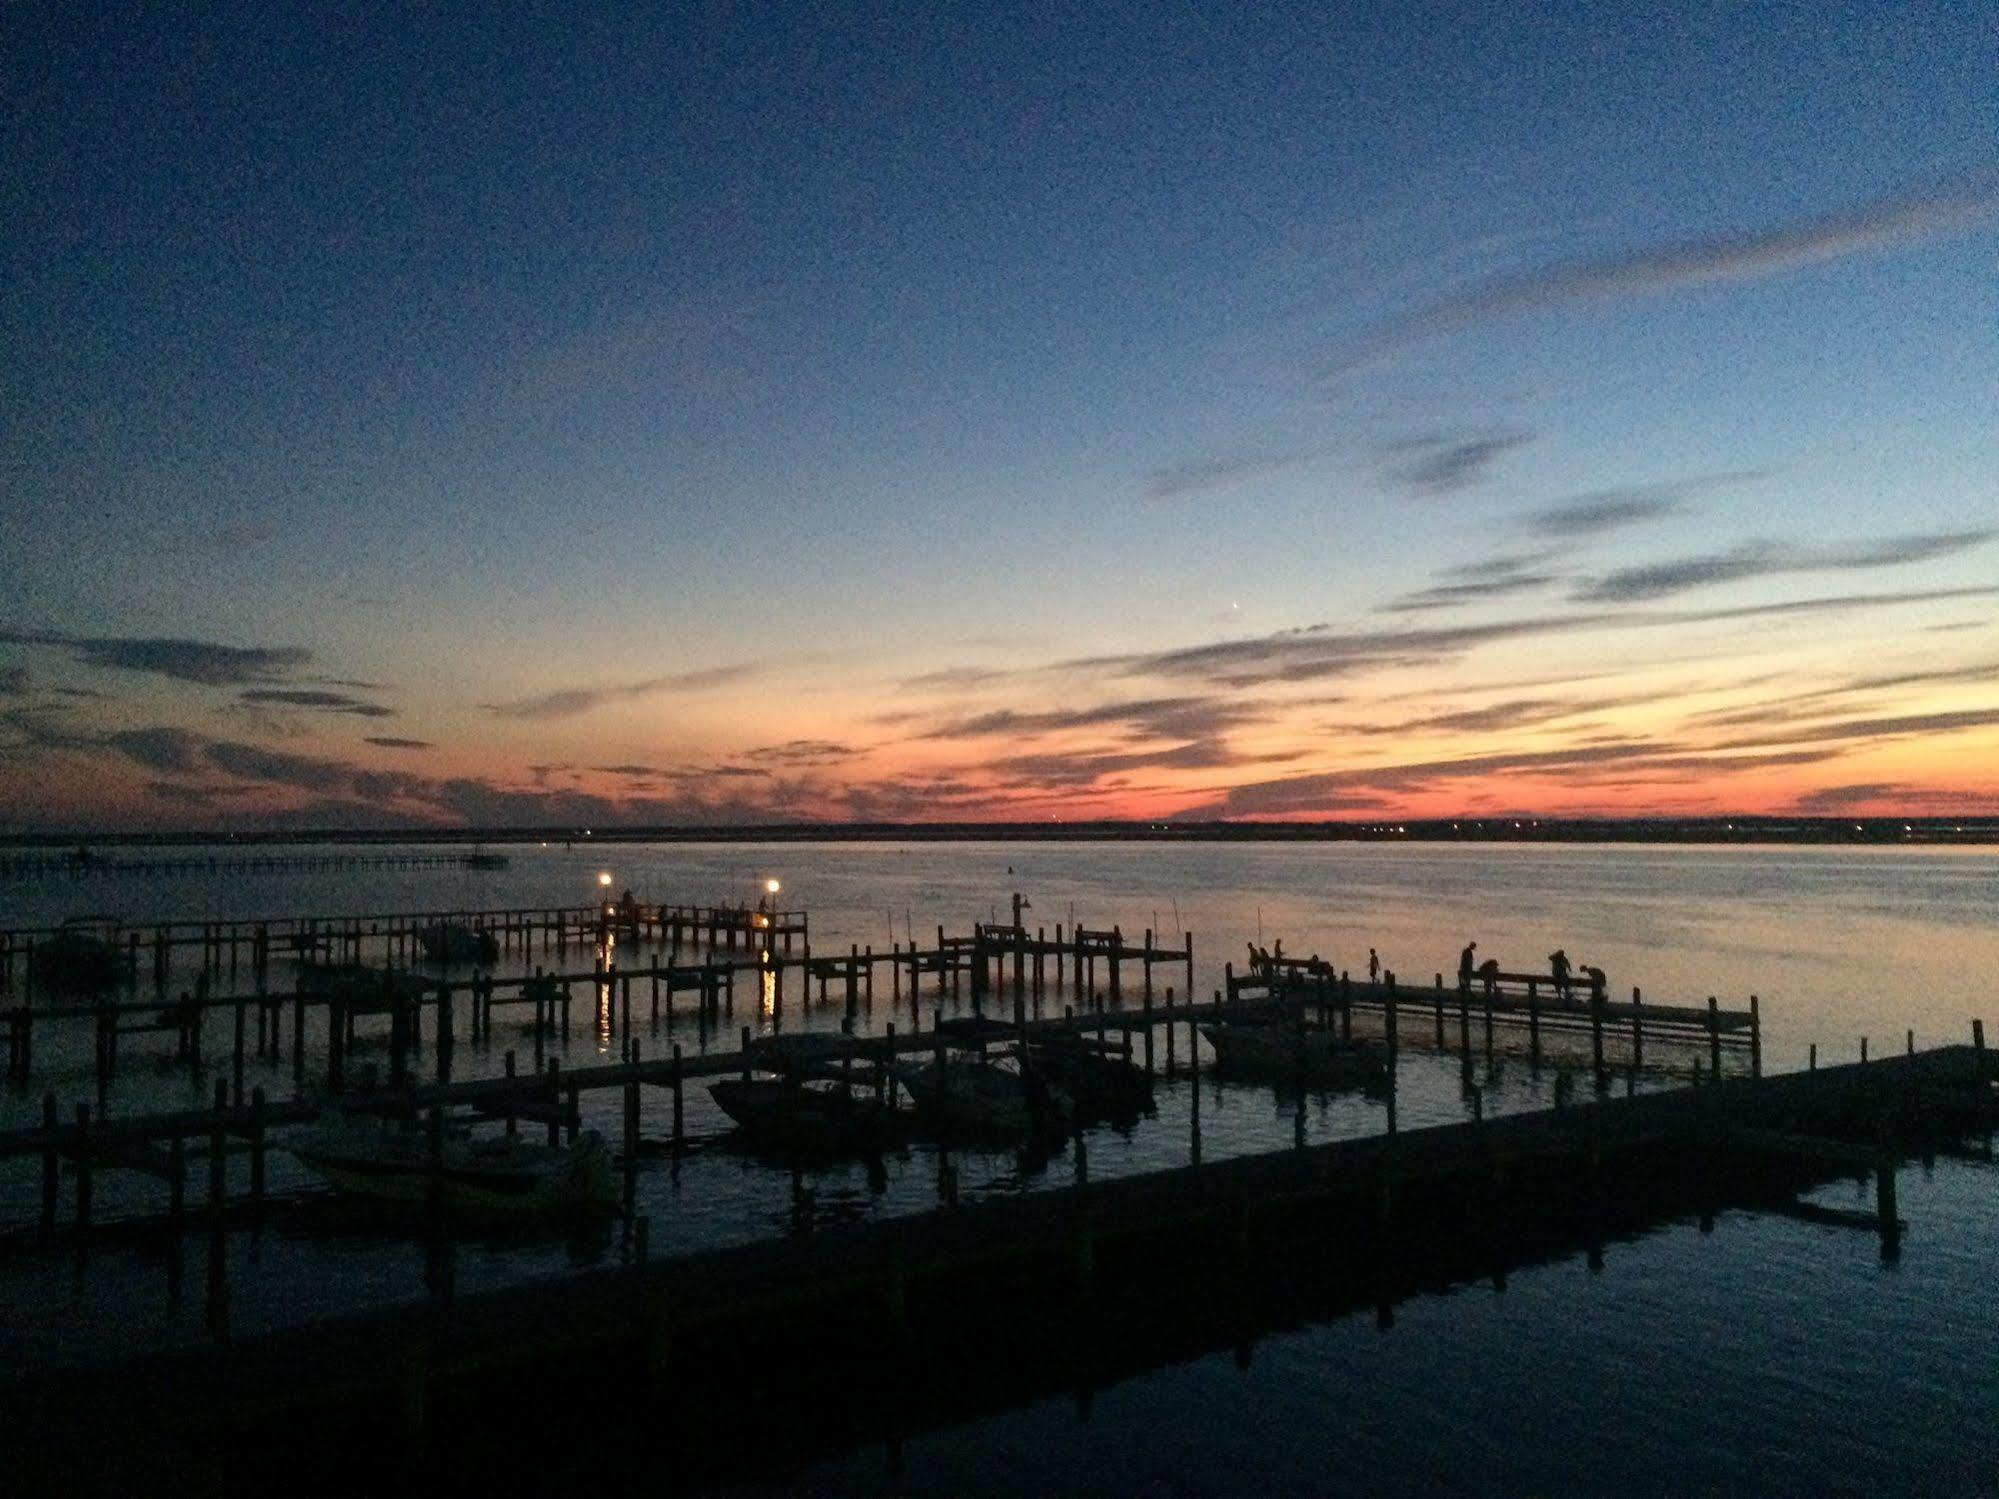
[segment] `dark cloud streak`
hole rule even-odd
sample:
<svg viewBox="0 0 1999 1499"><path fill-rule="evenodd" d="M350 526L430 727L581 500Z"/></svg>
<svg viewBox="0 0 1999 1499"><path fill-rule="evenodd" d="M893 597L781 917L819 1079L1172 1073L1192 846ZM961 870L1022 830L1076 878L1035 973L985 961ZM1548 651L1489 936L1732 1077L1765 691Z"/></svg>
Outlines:
<svg viewBox="0 0 1999 1499"><path fill-rule="evenodd" d="M1901 536L1838 546L1811 547L1767 541L1748 541L1731 550L1621 569L1578 588L1573 597L1581 603L1645 602L1708 586L1779 575L1876 569L1936 560L1966 551L1990 541L1995 532L1987 529Z"/></svg>
<svg viewBox="0 0 1999 1499"><path fill-rule="evenodd" d="M528 721L544 721L582 715L606 704L664 694L706 691L747 680L766 670L768 663L750 662L650 677L624 683L558 690L517 700L480 705L496 717Z"/></svg>
<svg viewBox="0 0 1999 1499"><path fill-rule="evenodd" d="M1367 337L1355 357L1360 360L1419 339L1492 320L1590 302L1765 277L1869 251L1975 227L1999 212L1999 173L1988 169L1973 176L1920 187L1793 223L1696 239L1551 268L1469 289L1380 327Z"/></svg>
<svg viewBox="0 0 1999 1499"><path fill-rule="evenodd" d="M1411 496L1434 497L1455 493L1483 482L1500 460L1532 440L1532 432L1505 432L1466 437L1434 436L1405 439L1381 446L1376 452L1385 461L1387 475Z"/></svg>
<svg viewBox="0 0 1999 1499"><path fill-rule="evenodd" d="M111 637L81 636L53 631L0 631L0 642L57 649L92 667L152 674L172 680L207 686L234 686L281 681L293 676L313 659L310 650L286 647L241 647L178 637Z"/></svg>

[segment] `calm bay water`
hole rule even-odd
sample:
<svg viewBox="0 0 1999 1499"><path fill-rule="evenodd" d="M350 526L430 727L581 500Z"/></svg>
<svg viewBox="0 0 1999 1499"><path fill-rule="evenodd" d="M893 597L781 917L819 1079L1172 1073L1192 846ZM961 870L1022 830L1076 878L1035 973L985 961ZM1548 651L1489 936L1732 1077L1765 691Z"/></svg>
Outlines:
<svg viewBox="0 0 1999 1499"><path fill-rule="evenodd" d="M1204 992L1253 939L1362 971L1369 945L1404 979L1450 970L1467 939L1508 968L1541 968L1555 946L1607 970L1615 996L1636 985L1660 1002L1765 1001L1768 1056L1775 1066L1802 1064L1806 1044L1820 1043L1822 1055L1855 1049L1861 1033L1895 1042L1912 1026L1921 1040L1961 1039L1999 976L1999 851L1536 845L997 844L626 845L509 849L509 869L176 878L0 885L0 919L18 926L99 910L129 919L195 919L589 902L601 871L648 900L753 901L764 877L782 878L784 905L809 910L820 950L887 943L1006 914L1011 891L1029 897L1028 924L1157 929L1170 943L1192 930Z"/></svg>
<svg viewBox="0 0 1999 1499"><path fill-rule="evenodd" d="M1999 1209L1989 1166L1948 1160L1906 1175L1901 1206L1912 1227L1899 1264L1884 1268L1870 1236L1748 1214L1725 1214L1710 1234L1679 1224L1613 1250L1601 1275L1575 1260L1405 1305L1392 1332L1352 1318L1280 1332L1260 1341L1246 1371L1225 1354L1159 1370L1097 1393L1085 1421L1070 1401L1045 1402L908 1442L897 1484L917 1492L1535 1492L1623 1487L1663 1493L1764 1485L1788 1492L1999 1489L1989 1436L1999 1409L1999 1322L1989 1289ZM1192 931L1202 994L1252 940L1363 972L1369 945L1405 980L1451 969L1466 939L1510 969L1541 968L1556 945L1661 1003L1761 999L1768 1068L1853 1056L1864 1034L1878 1047L1966 1038L1999 970L1999 855L1976 851L1534 846L987 844L885 845L510 847L510 868L0 885L3 924L35 924L94 909L137 922L581 903L597 896L601 871L650 900L743 902L770 876L784 881L783 905L810 910L815 950L877 946L1006 914L1011 891L1030 899L1027 924L1155 929L1166 946ZM925 1211L936 1202L936 1158L928 1150L791 1177L705 1143L679 1166L643 1173L638 1210L650 1218L654 1255L747 1240L818 1222ZM88 1264L12 1249L0 1261L0 1363L18 1366L201 1338L198 1254L187 1301L169 1302L157 1252L106 1248ZM424 1252L416 1243L294 1212L230 1241L233 1314L239 1331L422 1294ZM1381 1130L1380 1105L1348 1094L1298 1098L1203 1080L1203 1159ZM1188 1159L1194 1123L1184 1080L1162 1084L1154 1117L1089 1140L1093 1175L1153 1169ZM618 1229L591 1243L462 1245L456 1271L461 1292L617 1259L625 1249ZM1398 1081L1403 1127L1462 1119L1472 1107L1456 1060L1409 1052ZM78 1100L90 1094L90 1042L38 1040L38 1078L0 1098L7 1122L35 1118L44 1088ZM1488 1109L1545 1107L1574 1074L1503 1055L1477 1068ZM736 1025L768 1030L776 1018L744 989L716 1035L687 1015L641 1032L645 1051L734 1049ZM1070 1166L998 1151L959 1161L968 1196L1066 1182ZM188 1105L204 1094L183 1070L139 1059L120 1080L113 1112ZM824 1491L876 1492L886 1484L880 1451L861 1451L807 1474ZM157 1211L159 1184L110 1172L97 1182L100 1215ZM603 1014L578 998L564 1065L616 1056ZM36 1166L0 1166L0 1231L33 1222ZM530 1044L503 1020L490 1046L459 1046L458 1076L497 1072L503 1050ZM688 1094L688 1128L707 1143L724 1124L698 1087ZM785 1028L837 1026L839 1005L799 1010L794 986ZM616 1137L616 1097L585 1097L586 1121ZM249 1072L279 1097L291 1092L290 1060ZM893 1014L884 971L863 1025L876 1032ZM287 1157L273 1156L274 1191L313 1184ZM648 1101L647 1134L665 1132L663 1098ZM1843 1185L1820 1196L1853 1206Z"/></svg>

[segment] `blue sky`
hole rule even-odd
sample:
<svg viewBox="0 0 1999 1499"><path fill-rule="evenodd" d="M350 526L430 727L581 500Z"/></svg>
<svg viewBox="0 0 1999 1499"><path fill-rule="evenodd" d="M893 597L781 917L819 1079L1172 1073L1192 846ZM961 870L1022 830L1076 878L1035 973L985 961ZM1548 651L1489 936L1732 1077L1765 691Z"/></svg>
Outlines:
<svg viewBox="0 0 1999 1499"><path fill-rule="evenodd" d="M625 6L101 13L17 6L6 17L0 562L16 580L0 628L0 668L21 684L0 796L33 822L97 765L148 776L109 736L160 728L318 761L330 787L230 776L199 753L118 803L123 818L428 816L439 778L476 779L524 815L547 802L546 763L616 816L626 791L589 773L595 750L673 771L682 809L759 810L699 776L769 742L836 741L869 763L818 767L762 810L841 817L892 784L914 809L973 815L1051 790L912 751L908 719L1148 690L1063 664L1320 626L1349 630L1570 609L1658 566L1713 607L1975 588L1992 582L1999 180L1993 19L1983 7L1094 7L754 7L632 15ZM1218 806L1238 782L1342 773L1375 755L1278 693L1207 750L1061 785L1067 805L1150 813ZM1801 616L1746 644L1813 681L1855 654L1980 665L1991 602L1972 596ZM1542 668L1726 658L1699 623L1453 654L1339 685L1355 715L1399 693L1458 694ZM1887 770L1820 761L1819 782L1725 778L1740 792L1662 783L1658 804L1766 803L1868 784L1960 798L1981 790L1962 729ZM95 663L77 640L154 638L311 651L313 666L218 685ZM352 715L315 706L245 715L242 691L301 691L305 675L362 683L431 754L358 742ZM928 698L908 681L973 667L1031 673ZM520 720L503 706L583 685L591 707ZM413 781L371 803L342 774L391 763ZM1496 793L1555 808L1609 793L1539 783ZM1010 743L1003 758L1102 752L1088 737ZM742 666L726 685L628 687ZM1924 688L1907 713L1983 708ZM973 790L913 796L910 776Z"/></svg>

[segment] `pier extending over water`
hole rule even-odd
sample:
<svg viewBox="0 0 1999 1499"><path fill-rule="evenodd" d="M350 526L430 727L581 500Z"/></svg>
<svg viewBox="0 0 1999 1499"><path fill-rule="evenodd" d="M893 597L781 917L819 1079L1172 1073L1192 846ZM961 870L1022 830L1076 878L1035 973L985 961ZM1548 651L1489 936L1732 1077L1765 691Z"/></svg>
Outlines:
<svg viewBox="0 0 1999 1499"><path fill-rule="evenodd" d="M1181 993L1191 993L1195 946L1190 932L1174 947L1159 946L1150 930L1129 939L1120 928L1038 928L980 923L962 937L937 926L934 946L860 947L814 955L807 912L747 907L606 902L583 906L147 924L122 931L126 997L66 998L47 994L37 980L35 953L61 929L23 928L0 931L0 990L19 993L18 1002L3 1008L7 1078L24 1082L34 1075L39 1029L88 1021L96 1030L94 1069L101 1113L128 1037L171 1036L175 1055L198 1074L216 1054L206 1041L206 1018L219 1010L231 1019L229 1051L239 1094L246 1057L280 1058L288 1012L295 1081L304 1081L308 1012L319 1013L328 1038L329 1085L336 1087L357 1016L388 1015L395 1075L403 1077L409 1048L421 1046L427 1011L440 1038L440 1068L449 1069L455 998L469 996L471 1036L487 1036L494 1007L532 1008L537 1066L544 1037L566 1027L576 989L605 993L629 1031L636 983L654 1022L687 993L705 1018L732 1010L739 976L768 984L777 1024L782 1025L788 975L802 980L800 1001L842 999L850 1016L875 1002L876 970L886 967L891 1002L916 1004L926 984L979 1004L1010 987L1016 998L1068 987L1122 1003L1128 981L1149 1002L1160 968L1181 973ZM594 951L593 968L501 974L478 966L447 968L421 961L424 935L452 927L489 939L495 958L525 964L539 953L559 958L580 947ZM197 950L194 986L169 1002L175 953ZM338 969L377 964L376 982ZM149 973L153 999L136 997Z"/></svg>
<svg viewBox="0 0 1999 1499"><path fill-rule="evenodd" d="M658 1421L657 1399L686 1409L720 1368L755 1373L776 1348L809 1353L819 1379L878 1372L877 1437L889 1443L963 1408L966 1385L926 1395L927 1377L975 1326L991 1342L988 1379L1019 1396L1073 1383L1080 1399L1121 1364L1112 1347L1235 1345L1242 1360L1273 1316L1371 1309L1385 1327L1403 1297L1460 1280L1492 1278L1554 1256L1585 1252L1596 1269L1621 1235L1736 1205L1783 1210L1803 1190L1843 1176L1872 1176L1876 1211L1863 1215L1798 1205L1813 1221L1876 1233L1888 1258L1912 1229L1898 1214L1894 1177L1907 1154L1962 1149L1989 1161L1996 1071L1978 1030L1972 1043L1841 1066L1378 1135L1096 1182L1079 1150L1071 1186L668 1259L650 1258L642 1226L623 1265L460 1298L444 1274L424 1303L51 1376L24 1371L0 1382L0 1425L28 1466L63 1465L115 1404L134 1451L217 1452L266 1441L290 1451L349 1422L411 1433L513 1410L545 1420L553 1400ZM742 1473L744 1422L725 1419L715 1432L691 1422L672 1458L681 1474ZM1140 1315L1118 1340L1098 1314L1122 1306Z"/></svg>
<svg viewBox="0 0 1999 1499"><path fill-rule="evenodd" d="M967 1300L997 1335L1052 1349L1089 1306L1186 1304L1191 1337L1255 1337L1257 1286L1311 1265L1331 1277L1310 1303L1391 1310L1433 1276L1503 1276L1512 1265L1603 1245L1666 1217L1740 1202L1879 1235L1884 1255L1900 1251L1895 1171L1908 1150L1989 1150L1995 1072L1978 1023L1969 1045L1895 1055L1762 1077L1761 1009L1629 1001L1543 975L1494 973L1460 984L1361 980L1316 960L1262 960L1197 1001L1191 935L1170 946L1120 929L990 922L909 945L814 952L805 912L612 901L571 907L148 925L111 994L81 1002L45 993L30 956L50 929L6 932L8 1070L24 1093L52 1051L73 1079L79 1033L95 1036L92 1101L42 1095L40 1117L0 1132L0 1157L38 1210L0 1242L0 1255L76 1256L80 1275L105 1243L156 1245L169 1299L179 1305L190 1259L205 1271L206 1346L0 1380L0 1427L72 1440L113 1389L137 1392L167 1451L350 1420L434 1432L440 1413L498 1394L531 1406L563 1368L628 1392L685 1390L687 1373L812 1335L853 1345L839 1356L899 1369L962 1333ZM841 1033L810 1031L813 1064L901 1108L895 1059L1089 1034L1148 1074L1178 1080L1193 1111L1182 1164L1102 1181L1090 1175L1091 1133L1074 1136L1071 1185L961 1202L950 1141L938 1141L935 1210L661 1257L636 1184L641 1160L678 1163L721 1139L689 1127L688 1088L776 1066L788 1039L786 1005L838 1007ZM270 1154L324 1111L425 1122L430 1140L467 1126L575 1142L592 1096L623 1176L617 1265L461 1298L455 1236L436 1191L417 1223L426 1245L423 1300L244 1338L231 1317L230 1241L324 1197L271 1190ZM1290 1149L1204 1161L1205 1030L1254 1024L1306 1027L1381 1046L1388 1066L1359 1111L1379 1133L1309 1145L1301 1088ZM1418 1050L1459 1065L1467 1123L1403 1128L1398 1056ZM1522 1116L1489 1113L1474 1063L1500 1052L1557 1061L1556 1108ZM150 1036L172 1047L153 1067L185 1067L203 1106L127 1113L112 1082ZM421 967L421 934L442 925L486 934L508 970ZM1857 1214L1798 1200L1813 1185L1856 1174L1873 1180L1876 1210ZM580 992L608 1061L566 1066L572 1006ZM99 1209L105 1173L128 1177L119 1213ZM676 1000L692 1002L694 1047L675 1042ZM999 1361L1034 1389L1046 1375L1032 1360ZM387 1072L354 1063L357 1047L384 1047ZM1587 1074L1595 1096L1579 1103L1563 1083ZM751 986L749 1024L737 1024L738 981ZM194 989L169 1000L172 977L191 971Z"/></svg>
<svg viewBox="0 0 1999 1499"><path fill-rule="evenodd" d="M278 850L191 854L155 853L142 856L112 856L85 848L61 852L0 851L0 883L66 879L78 881L140 876L191 876L400 871L446 868L491 871L508 867L507 855L477 851L447 851L417 847L398 847L378 850L301 853Z"/></svg>

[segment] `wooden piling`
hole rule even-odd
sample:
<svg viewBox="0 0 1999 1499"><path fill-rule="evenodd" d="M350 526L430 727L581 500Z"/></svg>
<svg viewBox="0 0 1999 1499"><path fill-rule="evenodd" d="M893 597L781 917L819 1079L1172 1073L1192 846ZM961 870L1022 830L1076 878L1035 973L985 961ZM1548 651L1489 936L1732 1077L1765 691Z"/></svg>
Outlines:
<svg viewBox="0 0 1999 1499"><path fill-rule="evenodd" d="M559 1058L548 1058L544 1075L546 1079L547 1146L552 1149L561 1145L562 1099Z"/></svg>
<svg viewBox="0 0 1999 1499"><path fill-rule="evenodd" d="M44 1240L53 1238L58 1207L60 1158L56 1137L58 1125L58 1106L55 1093L45 1093L43 1100L42 1121L45 1142L42 1151L42 1200L41 1227Z"/></svg>
<svg viewBox="0 0 1999 1499"><path fill-rule="evenodd" d="M227 1106L224 1080L217 1078L209 1134L209 1235L207 1269L207 1317L210 1334L219 1341L226 1340L228 1333L228 1307L226 1277L226 1128Z"/></svg>
<svg viewBox="0 0 1999 1499"><path fill-rule="evenodd" d="M250 1195L253 1206L262 1209L265 1199L266 1177L266 1125L267 1102L265 1091L260 1085L252 1090L250 1105Z"/></svg>
<svg viewBox="0 0 1999 1499"><path fill-rule="evenodd" d="M170 1298L176 1302L180 1299L183 1264L185 1228L185 1182L186 1170L184 1137L177 1129L170 1138L168 1159L169 1205L168 1281Z"/></svg>
<svg viewBox="0 0 1999 1499"><path fill-rule="evenodd" d="M1391 1136L1397 1132L1397 1101L1399 1090L1398 1007L1395 1001L1391 976L1389 991L1383 1005L1383 1018L1387 1059L1386 1130Z"/></svg>
<svg viewBox="0 0 1999 1499"><path fill-rule="evenodd" d="M1596 1088L1601 1092L1606 1086L1603 1027L1606 996L1602 986L1592 983L1591 988L1590 1009L1593 1073Z"/></svg>
<svg viewBox="0 0 1999 1499"><path fill-rule="evenodd" d="M89 1230L92 1210L94 1163L90 1137L91 1111L88 1103L78 1103L75 1107L75 1211L78 1236L77 1248L80 1256L85 1248L85 1236Z"/></svg>
<svg viewBox="0 0 1999 1499"><path fill-rule="evenodd" d="M639 1084L634 1078L623 1085L622 1096L622 1143L621 1160L623 1191L623 1208L629 1218L635 1207L637 1158L639 1142L639 1123L640 1117Z"/></svg>
<svg viewBox="0 0 1999 1499"><path fill-rule="evenodd" d="M1893 1260L1898 1252L1900 1229L1896 1192L1896 1162L1893 1153L1884 1147L1876 1163L1876 1205L1883 1260Z"/></svg>
<svg viewBox="0 0 1999 1499"><path fill-rule="evenodd" d="M441 982L437 988L437 1019L434 1043L436 1081L441 1084L450 1083L455 1045L455 1020L453 990L450 982Z"/></svg>
<svg viewBox="0 0 1999 1499"><path fill-rule="evenodd" d="M677 1157L684 1149L684 1079L682 1047L676 1042L672 1048L672 1114L673 1150Z"/></svg>

